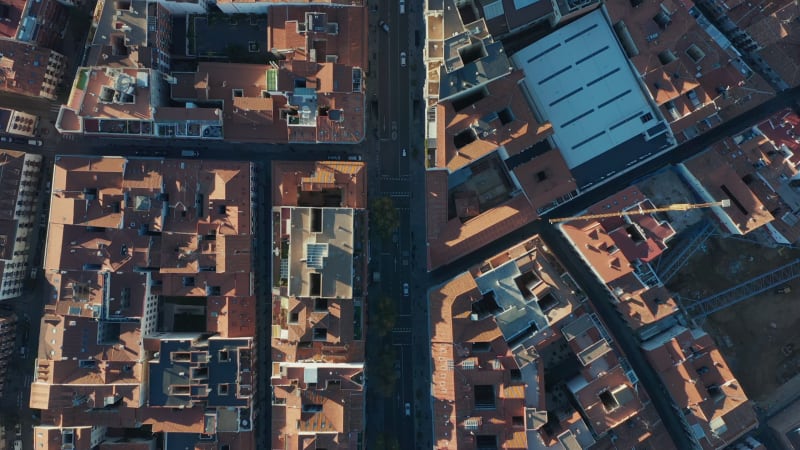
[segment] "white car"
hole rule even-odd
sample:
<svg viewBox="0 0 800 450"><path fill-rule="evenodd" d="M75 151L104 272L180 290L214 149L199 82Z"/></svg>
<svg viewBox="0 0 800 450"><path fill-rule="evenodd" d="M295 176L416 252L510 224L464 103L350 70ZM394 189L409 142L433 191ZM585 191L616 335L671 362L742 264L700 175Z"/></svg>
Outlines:
<svg viewBox="0 0 800 450"><path fill-rule="evenodd" d="M405 14L405 0L399 0L399 8L400 14Z"/></svg>
<svg viewBox="0 0 800 450"><path fill-rule="evenodd" d="M406 52L401 52L400 55L400 59L401 67L406 67L407 63L407 57Z"/></svg>
<svg viewBox="0 0 800 450"><path fill-rule="evenodd" d="M43 144L42 140L34 139L29 139L28 142L29 145L38 146L42 146Z"/></svg>
<svg viewBox="0 0 800 450"><path fill-rule="evenodd" d="M411 416L411 408L410 403L405 403L405 415L407 416Z"/></svg>
<svg viewBox="0 0 800 450"><path fill-rule="evenodd" d="M402 156L405 157L407 156L407 152L405 148L403 148L402 151Z"/></svg>
<svg viewBox="0 0 800 450"><path fill-rule="evenodd" d="M12 142L12 140L11 138L6 136L2 136L1 138L0 136L0 142Z"/></svg>
<svg viewBox="0 0 800 450"><path fill-rule="evenodd" d="M409 296L409 287L408 283L403 283L403 296L405 297Z"/></svg>

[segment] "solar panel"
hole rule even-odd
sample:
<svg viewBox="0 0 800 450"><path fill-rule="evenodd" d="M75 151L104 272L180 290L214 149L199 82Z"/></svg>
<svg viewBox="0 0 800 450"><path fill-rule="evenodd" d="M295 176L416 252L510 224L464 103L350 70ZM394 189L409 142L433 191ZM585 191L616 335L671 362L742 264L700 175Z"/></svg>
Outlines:
<svg viewBox="0 0 800 450"><path fill-rule="evenodd" d="M323 257L324 258L328 256L328 243L308 243L306 246L306 253L307 265L311 268L319 269L323 269L324 265Z"/></svg>

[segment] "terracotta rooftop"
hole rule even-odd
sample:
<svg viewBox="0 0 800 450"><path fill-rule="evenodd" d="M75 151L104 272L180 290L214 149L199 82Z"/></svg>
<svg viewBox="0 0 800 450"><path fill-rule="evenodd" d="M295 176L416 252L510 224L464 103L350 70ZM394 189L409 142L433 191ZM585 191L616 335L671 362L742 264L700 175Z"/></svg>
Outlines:
<svg viewBox="0 0 800 450"><path fill-rule="evenodd" d="M272 343L273 361L320 361L342 363L347 362L364 361L364 342L363 337L356 338L354 322L361 319L355 316L355 307L353 299L333 299L329 300L275 296L273 300L273 324ZM314 331L317 327L325 330L325 336L315 336Z"/></svg>
<svg viewBox="0 0 800 450"><path fill-rule="evenodd" d="M660 220L653 213L591 220L580 219L564 223L561 228L587 262L619 300L617 307L634 330L655 322L674 313L678 307L669 293L655 281L647 285L642 279L648 270L643 270L638 274L634 274L634 267L640 264L647 265L662 253L667 247L667 241L676 233L669 222ZM656 206L634 185L623 190L589 207L585 214L594 214L641 209L652 209Z"/></svg>
<svg viewBox="0 0 800 450"><path fill-rule="evenodd" d="M250 167L248 163L60 156L55 161L52 183L51 210L44 275L49 285L38 350L37 377L31 385L31 407L45 410L42 423L59 426L95 425L121 428L136 427L138 423L152 423L154 431L198 433L209 429L202 408L190 408L177 418L145 406L145 400L154 398L155 391L142 389L144 380L153 374L140 363L159 351L158 346L142 346L143 335L153 336L157 328L172 330L175 318L183 311L168 297L202 297L200 304L191 307L205 314L206 330L231 338L251 338L255 331L255 299L251 296L250 227ZM112 416L97 413L112 404L119 413ZM222 411L215 429L222 429L229 420ZM249 377L249 368L238 375L243 381ZM239 362L251 359L249 353L238 358ZM153 299L164 299L160 307Z"/></svg>
<svg viewBox="0 0 800 450"><path fill-rule="evenodd" d="M587 418L587 424L600 436L638 414L644 407L634 382L629 377L616 354L612 349L609 342L602 336L608 333L601 329L602 324L585 313L562 327L561 331L567 341L570 348L577 356L582 365L581 374L577 377L567 381L567 388L572 392Z"/></svg>
<svg viewBox="0 0 800 450"><path fill-rule="evenodd" d="M433 403L435 448L440 449L478 449L478 443L475 438L476 430L483 434L494 434L497 438L497 446L510 449L527 449L527 439L523 424L513 426L513 417L524 417L525 409L524 396L511 394L517 385L522 386L522 382L511 380L511 370L519 368L497 325L491 316L477 322L470 319L473 301L481 298L473 277L465 272L429 293L433 375ZM487 351L472 350L475 344L489 347ZM484 404L500 404L500 408L483 408Z"/></svg>
<svg viewBox="0 0 800 450"><path fill-rule="evenodd" d="M523 71L514 71L509 75L491 82L485 86L485 94L470 105L464 105L451 101L442 102L437 107L437 134L436 167L448 169L451 173L490 153L501 146L510 157L545 139L552 134L552 127L549 122L540 125L535 118L527 102L519 83L524 77ZM462 139L465 133L470 134L470 139Z"/></svg>
<svg viewBox="0 0 800 450"><path fill-rule="evenodd" d="M667 0L663 2L638 2L635 8L631 2L612 2L605 5L613 22L622 21L630 38L622 45L636 49L636 54L630 58L639 73L643 76L646 86L680 141L690 138L721 122L718 115L724 120L741 113L772 97L775 93L760 76L752 72L730 48L730 43L724 38L718 38L719 32L710 28L706 18L699 18L692 2ZM734 97L730 102L724 97ZM739 88L748 88L742 93ZM720 94L727 89L725 96Z"/></svg>
<svg viewBox="0 0 800 450"><path fill-rule="evenodd" d="M710 336L701 330L689 330L678 325L641 344L646 356L661 377L665 385L679 408L683 411L696 439L704 449L715 449L722 448L758 426L758 422L752 402L748 399Z"/></svg>
<svg viewBox="0 0 800 450"><path fill-rule="evenodd" d="M0 37L15 39L18 31L27 0L11 0L3 4L3 8L0 11L2 14L3 19L0 23Z"/></svg>
<svg viewBox="0 0 800 450"><path fill-rule="evenodd" d="M364 6L364 0L308 0L307 3L310 3L322 5L327 5L356 6ZM259 3L276 6L288 3L289 4L296 4L297 0L222 0L221 3L242 3L246 4Z"/></svg>
<svg viewBox="0 0 800 450"><path fill-rule="evenodd" d="M46 48L6 38L0 38L0 73L2 77L0 84L0 90L35 97L42 97L53 100L56 96L56 87L60 83L66 66L66 62L63 55Z"/></svg>
<svg viewBox="0 0 800 450"><path fill-rule="evenodd" d="M774 218L757 197L748 187L741 178L719 153L712 151L706 151L688 160L679 166L684 173L701 186L702 192L697 192L706 201L717 201L729 198L732 206L724 209L716 208L712 209L723 227L733 234L745 234L771 222Z"/></svg>
<svg viewBox="0 0 800 450"><path fill-rule="evenodd" d="M342 199L338 206L359 209L367 207L366 165L361 162L321 161L313 162L288 161L277 161L272 163L272 205L277 206L300 206L300 198L312 194L340 190Z"/></svg>
<svg viewBox="0 0 800 450"><path fill-rule="evenodd" d="M268 27L267 44L270 49L275 49L291 60L314 61L325 62L328 56L335 56L337 65L353 67L366 67L367 55L367 43L364 38L367 8L346 8L325 6L325 2L317 2L319 5L293 6L276 5L270 8L268 18Z"/></svg>
<svg viewBox="0 0 800 450"><path fill-rule="evenodd" d="M433 424L437 448L481 448L474 436L478 434L495 434L498 448L529 448L528 441L547 420L545 396L538 393L544 391L544 366L533 347L545 346L560 334L555 327L572 318L581 303L562 268L554 256L546 251L538 237L533 237L493 257L429 291L433 375L434 414L446 418ZM541 317L529 317L536 328L521 330L506 312L521 309L536 310ZM496 397L502 406L495 409L483 408L492 398L484 387L493 384Z"/></svg>
<svg viewBox="0 0 800 450"><path fill-rule="evenodd" d="M273 364L272 382L274 399L272 409L272 448L281 448L302 450L316 446L330 449L351 450L358 448L359 435L364 431L364 385L363 363L337 364L330 363L318 364L292 363L277 363Z"/></svg>

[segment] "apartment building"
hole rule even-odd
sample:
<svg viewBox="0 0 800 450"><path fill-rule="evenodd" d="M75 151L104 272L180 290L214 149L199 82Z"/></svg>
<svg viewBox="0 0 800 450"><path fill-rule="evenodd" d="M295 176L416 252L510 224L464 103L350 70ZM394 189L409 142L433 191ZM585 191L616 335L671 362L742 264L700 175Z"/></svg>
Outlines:
<svg viewBox="0 0 800 450"><path fill-rule="evenodd" d="M363 362L355 363L332 363L274 362L272 378L272 448L303 448L352 449L358 447L363 438L363 428L365 421L365 405L364 390L365 380Z"/></svg>
<svg viewBox="0 0 800 450"><path fill-rule="evenodd" d="M659 375L675 404L677 416L681 418L687 434L702 449L723 449L759 425L753 403L749 400L711 337L700 329L688 329L681 326L675 326L640 344L647 359Z"/></svg>
<svg viewBox="0 0 800 450"><path fill-rule="evenodd" d="M324 6L345 7L349 6L356 7L364 7L367 3L363 0L261 0L218 0L216 3L217 7L224 13L229 14L266 14L271 7L278 6L306 6L313 4Z"/></svg>
<svg viewBox="0 0 800 450"><path fill-rule="evenodd" d="M679 172L688 185L703 199L720 198L729 198L733 204L730 208L714 210L715 215L722 228L730 233L741 235L764 229L774 241L781 244L792 244L800 240L800 228L798 221L800 206L800 194L797 189L798 169L798 153L800 149L800 118L791 108L777 112L766 120L755 126L713 143L707 151L692 158L678 166Z"/></svg>
<svg viewBox="0 0 800 450"><path fill-rule="evenodd" d="M787 86L796 86L800 81L800 74L797 73L798 57L796 49L797 36L800 31L797 20L800 15L800 9L794 1L766 1L748 2L737 0L703 0L698 2L715 22L738 50L745 54L752 55L755 62L764 66L766 76Z"/></svg>
<svg viewBox="0 0 800 450"><path fill-rule="evenodd" d="M196 105L214 105L224 124L225 138L230 140L284 143L336 143L353 144L363 141L365 134L365 98L363 69L366 65L366 8L334 8L321 6L273 6L268 17L267 46L282 57L268 65L201 62L196 72L173 73L174 78L171 82L171 97L173 101Z"/></svg>
<svg viewBox="0 0 800 450"><path fill-rule="evenodd" d="M667 1L658 2L628 1L618 0L606 4L616 34L627 56L649 92L650 96L679 142L689 139L773 97L774 91L767 81L750 68L728 39L691 3Z"/></svg>
<svg viewBox="0 0 800 450"><path fill-rule="evenodd" d="M599 219L576 219L559 225L561 230L584 260L608 289L613 302L632 330L642 337L652 335L673 324L678 307L670 292L664 286L650 264L666 250L668 242L676 233L669 221L662 216L652 213L646 214L623 215ZM655 209L654 205L637 185L633 185L593 205L586 210L587 215L622 211L626 212Z"/></svg>
<svg viewBox="0 0 800 450"><path fill-rule="evenodd" d="M65 6L55 0L43 0L37 1L29 0L13 0L3 4L0 8L0 38L16 39L20 41L47 48L55 48L66 26L68 14Z"/></svg>
<svg viewBox="0 0 800 450"><path fill-rule="evenodd" d="M63 77L67 65L64 56L52 50L28 43L6 38L0 38L0 74L2 74L2 83L0 83L0 90L17 94L54 100L56 96L56 89Z"/></svg>
<svg viewBox="0 0 800 450"><path fill-rule="evenodd" d="M37 127L39 119L37 116L13 109L4 108L0 108L0 130L7 134L29 137L33 137Z"/></svg>
<svg viewBox="0 0 800 450"><path fill-rule="evenodd" d="M364 437L364 392L365 322L367 222L366 166L360 162L329 162L274 162L272 168L272 243L276 250L273 261L272 334L272 440L274 448L310 446L351 450Z"/></svg>
<svg viewBox="0 0 800 450"><path fill-rule="evenodd" d="M90 66L104 66L128 68L148 68L168 73L170 69L170 59L172 35L172 13L160 2L148 2L144 0L120 0L118 1L99 1L95 9L93 24L96 28L92 39L86 64Z"/></svg>
<svg viewBox="0 0 800 450"><path fill-rule="evenodd" d="M537 237L533 237L487 260L430 291L431 317L432 404L434 420L434 439L438 448L510 448L529 449L588 448L599 441L605 442L612 429L616 440L645 443L663 448L674 448L648 401L637 388L638 380L598 319L570 275Z"/></svg>
<svg viewBox="0 0 800 450"><path fill-rule="evenodd" d="M171 138L178 137L200 139L223 139L223 119L220 109L170 106L169 95L170 84L174 79L155 69L96 66L79 68L67 103L61 107L55 126L62 133L71 134L133 136L159 138Z"/></svg>
<svg viewBox="0 0 800 450"><path fill-rule="evenodd" d="M23 284L29 273L29 260L32 253L31 243L29 239L36 220L37 210L36 210L42 165L42 156L9 150L0 150L0 163L3 169L0 173L0 186L2 194L0 213L0 300L18 297L22 292Z"/></svg>
<svg viewBox="0 0 800 450"><path fill-rule="evenodd" d="M434 119L428 123L426 159L428 266L434 268L447 263L535 219L538 215L575 195L577 186L563 158L546 140L552 133L552 124L538 119L528 104L521 85L523 77L522 71L514 70L500 42L494 42L483 21L479 20L446 39L436 75L437 81L427 81L428 93L435 93L436 104L430 110Z"/></svg>
<svg viewBox="0 0 800 450"><path fill-rule="evenodd" d="M49 290L43 317L30 406L41 411L41 424L34 429L34 447L55 449L68 444L87 448L103 444L115 449L129 444L147 449L154 443L148 439L128 441L124 429L144 427L161 438L166 449L181 449L198 445L211 449L253 448L252 416L255 316L250 247L252 230L251 167L248 163L60 156L55 161L44 271Z"/></svg>
<svg viewBox="0 0 800 450"><path fill-rule="evenodd" d="M9 364L11 361L17 359L15 355L18 317L12 312L3 311L0 315L0 392L3 392L5 382Z"/></svg>

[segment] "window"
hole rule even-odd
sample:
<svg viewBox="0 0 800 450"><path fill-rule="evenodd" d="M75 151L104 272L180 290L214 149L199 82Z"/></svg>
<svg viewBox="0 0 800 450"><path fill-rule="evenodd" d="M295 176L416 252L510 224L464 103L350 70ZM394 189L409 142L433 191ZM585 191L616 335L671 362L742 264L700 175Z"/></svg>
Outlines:
<svg viewBox="0 0 800 450"><path fill-rule="evenodd" d="M232 96L235 97L243 97L243 89L232 89Z"/></svg>
<svg viewBox="0 0 800 450"><path fill-rule="evenodd" d="M639 117L641 118L642 123L646 123L653 119L653 115L649 112Z"/></svg>
<svg viewBox="0 0 800 450"><path fill-rule="evenodd" d="M484 410L495 409L495 393L493 385L475 385L474 387L475 409L482 409Z"/></svg>
<svg viewBox="0 0 800 450"><path fill-rule="evenodd" d="M536 173L537 180L538 182L542 182L546 180L548 177L546 172L544 171L540 171Z"/></svg>
<svg viewBox="0 0 800 450"><path fill-rule="evenodd" d="M325 328L314 328L313 331L313 340L318 341L326 341L327 339L327 329Z"/></svg>
<svg viewBox="0 0 800 450"><path fill-rule="evenodd" d="M524 418L523 416L513 416L512 419L512 425L515 426L524 426L525 423Z"/></svg>
<svg viewBox="0 0 800 450"><path fill-rule="evenodd" d="M613 394L606 389L599 394L599 398L602 403L604 408L606 412L610 412L615 410L620 406Z"/></svg>
<svg viewBox="0 0 800 450"><path fill-rule="evenodd" d="M328 310L328 303L327 299L323 298L316 298L314 301L314 311L319 312L323 312Z"/></svg>
<svg viewBox="0 0 800 450"><path fill-rule="evenodd" d="M483 352L487 352L491 350L491 346L490 342L474 342L472 345L472 349L473 353Z"/></svg>
<svg viewBox="0 0 800 450"><path fill-rule="evenodd" d="M292 324L297 324L299 320L299 313L297 312L291 312L289 318L289 323Z"/></svg>
<svg viewBox="0 0 800 450"><path fill-rule="evenodd" d="M476 448L479 450L497 450L497 440L495 435L478 435L475 440L476 444Z"/></svg>
<svg viewBox="0 0 800 450"><path fill-rule="evenodd" d="M228 350L220 350L219 353L219 358L220 362L226 362L230 360L229 358L229 354Z"/></svg>
<svg viewBox="0 0 800 450"><path fill-rule="evenodd" d="M479 429L481 423L481 419L477 417L471 417L467 419L466 419L464 424L464 428L469 431L475 431Z"/></svg>
<svg viewBox="0 0 800 450"><path fill-rule="evenodd" d="M227 396L229 393L229 384L219 384L218 387L218 395L223 396Z"/></svg>

